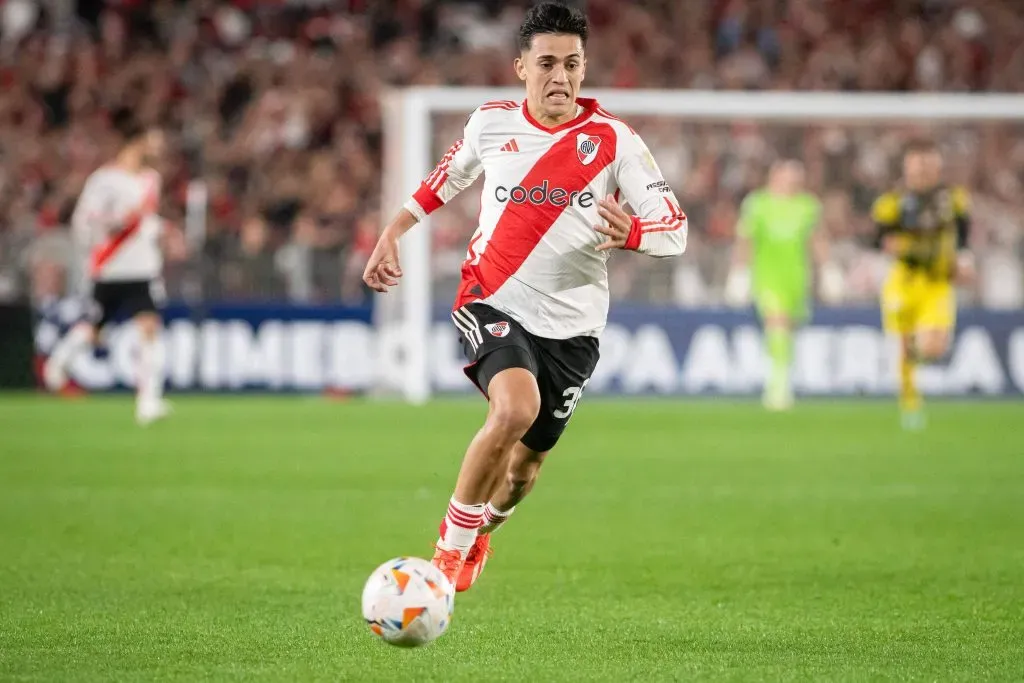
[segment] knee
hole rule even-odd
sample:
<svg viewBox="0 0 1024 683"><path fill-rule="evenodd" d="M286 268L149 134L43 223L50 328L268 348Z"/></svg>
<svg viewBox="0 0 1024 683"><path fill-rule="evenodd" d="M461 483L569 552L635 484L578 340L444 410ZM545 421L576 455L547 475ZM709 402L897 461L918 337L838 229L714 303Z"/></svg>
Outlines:
<svg viewBox="0 0 1024 683"><path fill-rule="evenodd" d="M538 416L540 405L539 396L523 396L513 401L493 402L487 421L487 427L491 432L500 436L501 440L510 443L515 443L527 432Z"/></svg>
<svg viewBox="0 0 1024 683"><path fill-rule="evenodd" d="M936 360L941 358L946 354L948 347L948 339L947 335L939 334L924 335L918 342L918 351L921 356L928 360Z"/></svg>
<svg viewBox="0 0 1024 683"><path fill-rule="evenodd" d="M96 329L91 323L85 322L80 322L73 327L72 332L78 334L90 344L94 344L96 340Z"/></svg>
<svg viewBox="0 0 1024 683"><path fill-rule="evenodd" d="M148 313L137 315L135 320L137 327L142 338L147 341L152 341L158 336L161 326L161 321L158 315Z"/></svg>

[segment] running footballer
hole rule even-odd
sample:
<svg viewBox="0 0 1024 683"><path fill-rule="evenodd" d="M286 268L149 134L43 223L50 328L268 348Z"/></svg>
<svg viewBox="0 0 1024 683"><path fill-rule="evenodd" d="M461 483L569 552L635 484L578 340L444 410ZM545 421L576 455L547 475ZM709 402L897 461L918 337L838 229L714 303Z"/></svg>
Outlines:
<svg viewBox="0 0 1024 683"><path fill-rule="evenodd" d="M383 293L401 278L398 243L402 234L483 176L479 226L469 243L452 315L469 363L464 372L489 400L488 416L468 446L440 532L433 561L460 591L474 584L490 554L490 537L534 486L542 463L558 441L577 406L598 360L598 337L606 324L609 302L607 263L611 249L633 250L656 257L674 257L685 251L687 219L643 141L628 125L603 109L597 101L579 96L586 69L587 20L580 11L549 2L532 7L521 26L514 69L527 90L524 102L496 101L480 105L469 118L464 133L382 233L363 274L366 284Z"/></svg>

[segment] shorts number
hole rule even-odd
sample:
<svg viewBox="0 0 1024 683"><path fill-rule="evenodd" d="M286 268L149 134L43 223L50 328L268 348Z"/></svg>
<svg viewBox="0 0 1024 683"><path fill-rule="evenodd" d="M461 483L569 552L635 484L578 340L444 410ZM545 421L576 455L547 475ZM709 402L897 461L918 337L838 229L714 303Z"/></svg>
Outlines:
<svg viewBox="0 0 1024 683"><path fill-rule="evenodd" d="M562 409L558 409L553 412L554 416L559 419L567 419L572 415L583 392L590 378L587 378L580 387L570 387L563 391L562 396L566 398L565 402Z"/></svg>

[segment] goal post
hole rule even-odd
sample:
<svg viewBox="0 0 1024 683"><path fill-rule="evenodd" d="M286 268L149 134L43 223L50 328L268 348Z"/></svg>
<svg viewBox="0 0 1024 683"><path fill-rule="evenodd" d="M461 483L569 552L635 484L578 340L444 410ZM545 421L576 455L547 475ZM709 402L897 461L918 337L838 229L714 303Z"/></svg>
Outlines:
<svg viewBox="0 0 1024 683"><path fill-rule="evenodd" d="M587 89L584 94L597 99L606 109L629 120L633 117L670 117L686 123L699 121L725 123L747 121L804 126L827 124L860 125L890 123L937 125L953 123L1024 122L1024 96L1008 94L925 94L809 92L752 92L663 90ZM376 296L374 323L378 333L376 394L397 395L414 404L425 403L432 395L431 352L433 317L431 230L432 217L427 217L401 239L400 254L404 275L400 286L386 296ZM434 145L434 117L443 114L468 116L478 105L491 100L522 100L522 88L438 87L413 87L391 90L383 100L384 146L382 220L388 220L436 164Z"/></svg>

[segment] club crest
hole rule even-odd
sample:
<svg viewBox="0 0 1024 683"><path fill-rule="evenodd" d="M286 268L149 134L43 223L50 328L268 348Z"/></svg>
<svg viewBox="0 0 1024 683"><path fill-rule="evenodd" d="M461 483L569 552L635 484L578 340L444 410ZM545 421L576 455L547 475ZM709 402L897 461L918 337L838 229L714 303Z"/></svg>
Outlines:
<svg viewBox="0 0 1024 683"><path fill-rule="evenodd" d="M485 325L485 329L494 337L501 338L507 336L510 330L510 324L506 321L499 322Z"/></svg>
<svg viewBox="0 0 1024 683"><path fill-rule="evenodd" d="M601 141L600 137L589 135L585 133L579 133L577 136L577 149L578 157L582 165L586 166L593 162L597 155Z"/></svg>

